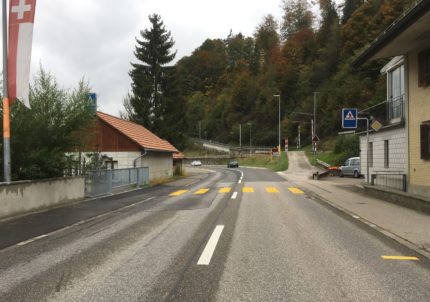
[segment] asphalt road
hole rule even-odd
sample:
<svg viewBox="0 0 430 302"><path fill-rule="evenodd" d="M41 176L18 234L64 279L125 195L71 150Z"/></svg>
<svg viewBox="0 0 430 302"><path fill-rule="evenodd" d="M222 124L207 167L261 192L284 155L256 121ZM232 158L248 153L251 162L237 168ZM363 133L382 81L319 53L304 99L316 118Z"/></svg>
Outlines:
<svg viewBox="0 0 430 302"><path fill-rule="evenodd" d="M247 168L229 169L209 167L210 171L202 171L188 179L151 189L97 201L73 206L68 211L61 209L0 224L0 237L0 301L430 301L430 264L428 260L370 228L330 207L321 201L312 199L277 174L268 170ZM417 257L413 260L382 259L383 255Z"/></svg>

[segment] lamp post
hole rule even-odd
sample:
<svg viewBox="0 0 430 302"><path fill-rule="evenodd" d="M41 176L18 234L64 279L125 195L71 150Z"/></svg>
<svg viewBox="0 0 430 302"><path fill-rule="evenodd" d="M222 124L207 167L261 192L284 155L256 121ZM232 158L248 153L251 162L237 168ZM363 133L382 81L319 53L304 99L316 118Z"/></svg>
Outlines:
<svg viewBox="0 0 430 302"><path fill-rule="evenodd" d="M240 150L242 147L242 128L240 123L239 125L239 138Z"/></svg>
<svg viewBox="0 0 430 302"><path fill-rule="evenodd" d="M252 141L251 131L252 125L252 124L250 121L248 124L250 128L250 147L249 145L250 153L250 158L252 154L251 148L252 144L251 145Z"/></svg>
<svg viewBox="0 0 430 302"><path fill-rule="evenodd" d="M279 154L281 151L281 140L280 127L281 129L280 124L280 119L281 113L280 109L281 111L280 103L281 97L280 99L280 94L276 95L274 95L274 97L278 97L278 146L279 150L278 148Z"/></svg>

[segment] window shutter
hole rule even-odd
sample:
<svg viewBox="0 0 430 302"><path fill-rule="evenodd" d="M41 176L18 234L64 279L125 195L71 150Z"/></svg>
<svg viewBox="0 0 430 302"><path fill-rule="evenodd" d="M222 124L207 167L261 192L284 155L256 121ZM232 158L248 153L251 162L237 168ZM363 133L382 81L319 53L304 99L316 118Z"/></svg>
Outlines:
<svg viewBox="0 0 430 302"><path fill-rule="evenodd" d="M420 134L421 154L421 159L428 160L429 158L429 124L427 123L420 125Z"/></svg>

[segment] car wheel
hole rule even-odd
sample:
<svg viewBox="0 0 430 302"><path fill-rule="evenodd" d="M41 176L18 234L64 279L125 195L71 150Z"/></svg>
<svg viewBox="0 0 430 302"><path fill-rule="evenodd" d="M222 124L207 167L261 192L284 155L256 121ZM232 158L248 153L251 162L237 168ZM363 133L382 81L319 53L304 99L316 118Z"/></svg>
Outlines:
<svg viewBox="0 0 430 302"><path fill-rule="evenodd" d="M340 169L338 174L340 178L341 177L344 177L344 175L342 171Z"/></svg>
<svg viewBox="0 0 430 302"><path fill-rule="evenodd" d="M359 178L360 174L359 175L358 171L354 171L354 178Z"/></svg>

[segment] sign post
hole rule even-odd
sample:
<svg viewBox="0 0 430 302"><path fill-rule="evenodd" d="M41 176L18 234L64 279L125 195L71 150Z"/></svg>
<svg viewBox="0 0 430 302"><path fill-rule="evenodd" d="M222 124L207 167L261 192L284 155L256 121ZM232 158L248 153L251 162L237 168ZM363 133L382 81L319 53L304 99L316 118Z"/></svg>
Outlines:
<svg viewBox="0 0 430 302"><path fill-rule="evenodd" d="M361 118L358 117L358 113L357 108L343 108L342 111L342 128L347 129L356 129L357 127L358 120L366 120L366 124L367 144L367 148L366 169L366 180L368 184L370 183L369 176L369 153L370 155L369 148L369 120L367 117Z"/></svg>

